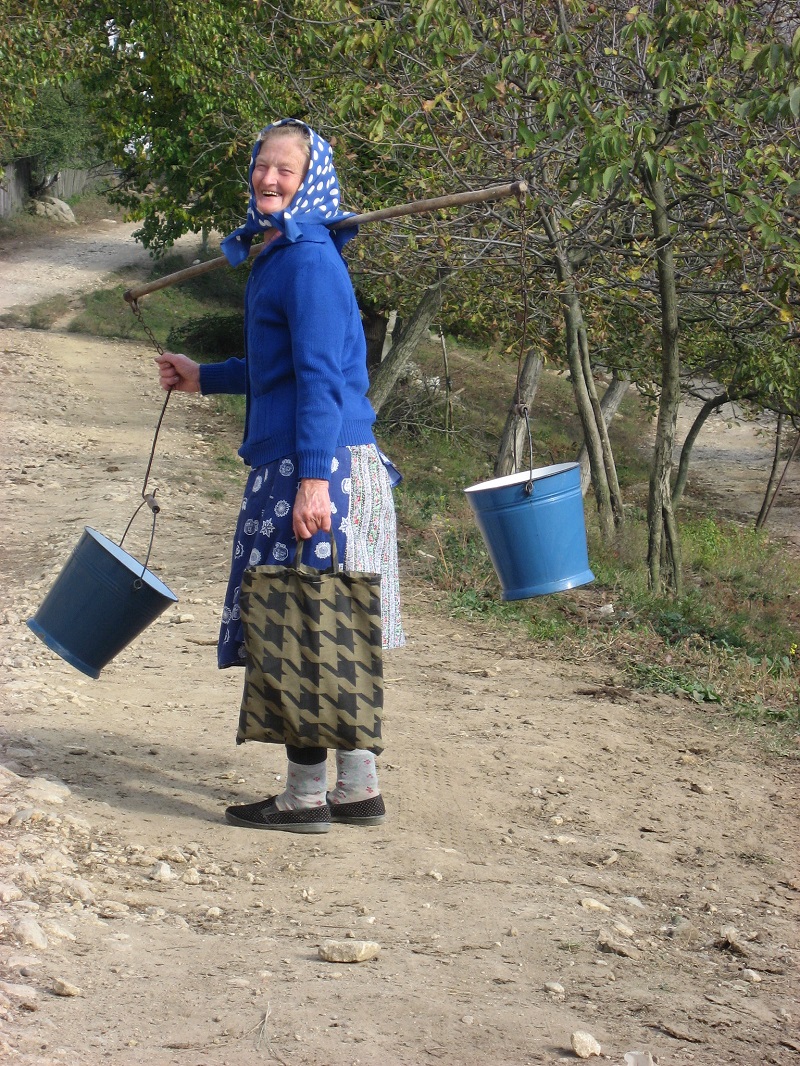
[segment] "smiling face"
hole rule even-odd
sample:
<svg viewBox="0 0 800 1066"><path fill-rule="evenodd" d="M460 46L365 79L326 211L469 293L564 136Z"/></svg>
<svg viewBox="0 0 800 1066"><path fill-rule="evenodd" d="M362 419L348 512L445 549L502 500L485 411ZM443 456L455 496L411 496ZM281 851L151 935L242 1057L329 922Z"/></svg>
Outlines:
<svg viewBox="0 0 800 1066"><path fill-rule="evenodd" d="M263 214L272 214L286 209L301 186L309 165L309 148L303 137L295 131L284 132L278 130L269 134L263 142L255 162L251 179L258 210Z"/></svg>

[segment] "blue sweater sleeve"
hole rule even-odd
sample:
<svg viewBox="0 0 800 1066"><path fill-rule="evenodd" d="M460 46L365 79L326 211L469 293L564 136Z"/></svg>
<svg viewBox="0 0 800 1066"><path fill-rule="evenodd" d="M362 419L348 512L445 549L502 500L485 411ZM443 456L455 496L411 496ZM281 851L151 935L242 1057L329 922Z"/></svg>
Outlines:
<svg viewBox="0 0 800 1066"><path fill-rule="evenodd" d="M221 363L200 364L200 381L201 391L203 395L224 393L229 394L244 394L246 390L246 373L245 360L238 358L231 358Z"/></svg>
<svg viewBox="0 0 800 1066"><path fill-rule="evenodd" d="M342 412L345 383L343 366L346 346L351 343L352 315L357 309L350 280L345 266L338 254L315 246L289 274L284 291L285 309L290 328L292 355L297 385L296 418L296 438L300 477L329 479L333 458L342 426Z"/></svg>

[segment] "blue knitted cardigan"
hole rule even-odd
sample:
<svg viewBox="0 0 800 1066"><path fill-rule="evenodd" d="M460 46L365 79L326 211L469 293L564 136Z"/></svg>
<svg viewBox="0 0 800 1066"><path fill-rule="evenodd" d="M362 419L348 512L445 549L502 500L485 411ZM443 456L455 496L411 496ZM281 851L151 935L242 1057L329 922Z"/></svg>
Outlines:
<svg viewBox="0 0 800 1066"><path fill-rule="evenodd" d="M357 232L354 227L330 232L330 223L348 217L339 211L339 188L330 146L307 127L311 140L310 170L286 211L266 217L256 210L251 180L251 200L246 223L222 242L228 260L245 259L253 236L272 225L282 231L254 260L245 295L245 358L200 366L200 381L202 393L246 393L246 414L243 442L238 454L253 467L296 453L300 478L328 478L336 447L374 443L373 427L375 416L367 396L366 346L358 306L340 247ZM261 144L260 138L253 150L250 175Z"/></svg>

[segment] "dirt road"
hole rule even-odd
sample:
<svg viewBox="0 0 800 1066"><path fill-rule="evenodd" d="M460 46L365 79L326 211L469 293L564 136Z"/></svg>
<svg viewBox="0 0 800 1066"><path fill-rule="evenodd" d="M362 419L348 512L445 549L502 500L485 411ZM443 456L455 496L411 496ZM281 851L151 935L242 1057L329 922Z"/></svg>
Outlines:
<svg viewBox="0 0 800 1066"><path fill-rule="evenodd" d="M0 315L18 306L26 306L53 296L85 292L103 284L109 274L120 271L148 270L152 263L149 253L133 239L133 232L139 227L139 223L123 223L108 218L93 224L64 229L55 226L48 240L26 238L5 242L0 257ZM189 236L179 241L175 248L181 249L197 243L197 238Z"/></svg>
<svg viewBox="0 0 800 1066"><path fill-rule="evenodd" d="M241 675L215 670L213 645L242 476L215 461L218 438L231 436L206 401L174 397L157 455L155 478L162 506L152 566L181 599L92 682L53 655L25 627L86 524L118 540L136 504L160 402L147 349L62 334L0 330L4 484L0 677L4 697L0 750L0 1046L10 1064L209 1066L302 1063L306 1066L510 1066L577 1061L571 1034L588 1031L601 1046L603 1060L623 1066L627 1051L649 1052L661 1066L798 1063L797 764L764 755L755 741L688 703L630 693L603 661L567 661L439 613L428 589L405 585L408 646L387 659L386 754L379 760L389 819L376 829L340 828L313 838L232 829L220 819L224 806L279 790L284 763L279 749L233 743ZM321 961L317 947L326 939L377 941L378 959L351 965ZM147 520L132 533L134 555L147 545Z"/></svg>

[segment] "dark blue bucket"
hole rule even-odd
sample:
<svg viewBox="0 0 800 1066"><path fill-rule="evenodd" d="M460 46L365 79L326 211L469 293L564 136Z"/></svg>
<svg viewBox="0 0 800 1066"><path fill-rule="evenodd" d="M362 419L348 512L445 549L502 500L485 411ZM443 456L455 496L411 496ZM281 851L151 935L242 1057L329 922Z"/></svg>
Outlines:
<svg viewBox="0 0 800 1066"><path fill-rule="evenodd" d="M502 600L514 600L538 596L573 588L594 581L594 576L589 567L579 463L567 463L520 472L469 487L465 490L503 590Z"/></svg>
<svg viewBox="0 0 800 1066"><path fill-rule="evenodd" d="M110 661L169 606L177 601L177 596L153 574L115 543L87 526L82 536L42 604L27 624L42 641L71 665L93 678L98 678L101 670Z"/></svg>

